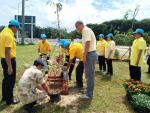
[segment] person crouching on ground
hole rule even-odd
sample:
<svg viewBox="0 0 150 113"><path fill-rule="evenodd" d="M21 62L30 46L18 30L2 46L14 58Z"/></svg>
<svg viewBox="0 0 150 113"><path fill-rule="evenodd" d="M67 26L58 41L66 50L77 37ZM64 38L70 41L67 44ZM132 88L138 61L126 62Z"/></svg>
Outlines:
<svg viewBox="0 0 150 113"><path fill-rule="evenodd" d="M23 75L19 81L18 94L19 94L18 96L21 102L24 106L24 110L28 112L29 113L33 113L33 106L37 104L37 101L44 99L47 95L48 93L48 89L45 83L46 80L44 80L43 75L41 71L41 69L42 69L44 65L42 60L38 59L39 60L35 60L33 66L29 67L31 68L26 69L24 73L23 74ZM38 93L37 89L43 90L39 92Z"/></svg>
<svg viewBox="0 0 150 113"><path fill-rule="evenodd" d="M52 48L48 41L46 39L47 35L46 37L46 34L41 34L41 39L38 43L38 52L40 56L45 55L47 56L47 60L49 60L50 55Z"/></svg>
<svg viewBox="0 0 150 113"><path fill-rule="evenodd" d="M130 69L129 67L130 71L130 78L136 80L140 81L141 79L141 68L143 63L143 59L147 44L146 46L146 42L143 37L144 33L144 30L139 28L138 29L137 28L135 32L133 32L133 34L135 39L131 47L130 58Z"/></svg>
<svg viewBox="0 0 150 113"><path fill-rule="evenodd" d="M97 52L99 56L98 55L99 66L99 70L102 72L106 72L106 68L105 57L105 48L107 44L107 43L104 38L104 35L103 34L99 34L98 39L99 37L99 41L97 43Z"/></svg>
<svg viewBox="0 0 150 113"><path fill-rule="evenodd" d="M69 54L70 57L69 58L68 68L72 63L74 58L78 59L80 60L77 67L76 68L76 82L77 88L82 88L83 86L83 73L84 69L83 56L83 47L81 43L76 43L70 44L70 42L66 40L67 41L61 42L60 40L60 43L59 43L61 47L67 50Z"/></svg>
<svg viewBox="0 0 150 113"><path fill-rule="evenodd" d="M113 69L112 60L114 56L116 45L115 44L114 37L112 33L110 33L106 36L107 38L107 44L105 50L105 56L107 64L107 71L106 75L111 76L113 75Z"/></svg>

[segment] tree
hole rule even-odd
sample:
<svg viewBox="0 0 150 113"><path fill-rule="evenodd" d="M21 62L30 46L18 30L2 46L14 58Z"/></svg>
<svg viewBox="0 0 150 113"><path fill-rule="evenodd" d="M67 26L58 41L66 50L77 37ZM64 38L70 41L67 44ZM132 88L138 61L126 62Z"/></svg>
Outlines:
<svg viewBox="0 0 150 113"><path fill-rule="evenodd" d="M56 3L57 12L57 16L58 26L59 31L60 29L60 22L59 13L62 9L62 4L60 3Z"/></svg>
<svg viewBox="0 0 150 113"><path fill-rule="evenodd" d="M6 26L0 26L0 33L4 28Z"/></svg>

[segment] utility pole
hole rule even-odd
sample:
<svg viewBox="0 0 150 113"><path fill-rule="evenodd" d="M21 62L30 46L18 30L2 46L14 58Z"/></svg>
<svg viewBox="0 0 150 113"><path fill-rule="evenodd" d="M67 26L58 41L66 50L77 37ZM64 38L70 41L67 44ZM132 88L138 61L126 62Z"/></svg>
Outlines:
<svg viewBox="0 0 150 113"><path fill-rule="evenodd" d="M22 0L22 30L21 35L22 33L22 38L21 43L24 44L24 29L25 17L25 0Z"/></svg>

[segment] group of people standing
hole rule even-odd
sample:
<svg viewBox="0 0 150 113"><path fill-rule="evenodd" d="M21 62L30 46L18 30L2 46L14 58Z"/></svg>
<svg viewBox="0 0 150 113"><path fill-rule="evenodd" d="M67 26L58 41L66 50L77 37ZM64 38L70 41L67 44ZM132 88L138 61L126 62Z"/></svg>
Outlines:
<svg viewBox="0 0 150 113"><path fill-rule="evenodd" d="M65 53L66 58L66 62L64 65L68 67L69 73L69 78L71 81L71 74L73 70L75 63L76 59L79 59L79 62L76 68L76 87L83 88L83 72L85 72L85 76L87 85L86 88L86 93L80 98L88 99L93 98L94 84L95 65L98 58L99 66L99 70L106 73L106 75L111 76L113 75L113 67L112 62L114 55L116 46L112 32L105 36L101 33L98 37L98 42L96 42L96 38L94 32L81 21L77 21L75 24L76 30L82 34L82 43L73 43L65 39L60 39L59 44L61 47L61 52L60 56ZM15 101L13 94L13 89L15 84L16 76L16 46L15 33L19 30L20 26L19 22L14 19L9 22L8 27L4 28L0 34L0 55L4 78L2 82L2 101L5 101L7 105L15 104L20 101ZM45 80L41 71L44 65L41 60L35 60L33 66L26 70L21 78L19 82L19 95L21 98L20 100L25 103L25 108L29 113L33 112L32 108L36 103L36 99L42 98L45 93L49 95L47 88L45 84ZM143 37L144 33L144 29L136 29L136 31L132 33L135 38L130 50L130 59L129 66L131 80L132 79L141 81L141 68L146 47L146 42ZM41 40L38 44L38 53L43 54L48 56L47 58L49 59L52 48L46 39L46 34L41 34ZM37 93L34 96L36 87L45 91L41 95Z"/></svg>
<svg viewBox="0 0 150 113"><path fill-rule="evenodd" d="M99 41L97 43L97 48L98 58L99 66L99 70L103 72L106 72L106 74L106 75L111 76L113 75L113 70L112 59L113 59L116 47L115 40L114 42L114 37L112 33L109 33L109 34L105 36L102 34L101 33L98 37ZM106 71L106 67L107 67L107 71ZM107 63L107 66L106 65Z"/></svg>

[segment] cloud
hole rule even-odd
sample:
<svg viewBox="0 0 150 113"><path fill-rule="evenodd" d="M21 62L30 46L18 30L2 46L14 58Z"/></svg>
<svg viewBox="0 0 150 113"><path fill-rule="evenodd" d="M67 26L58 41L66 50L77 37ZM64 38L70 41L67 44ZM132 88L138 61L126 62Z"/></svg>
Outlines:
<svg viewBox="0 0 150 113"><path fill-rule="evenodd" d="M150 18L149 13L150 15L150 11L149 8L150 4L149 0L100 0L52 0L55 2L61 2L63 6L63 8L61 12L60 13L60 24L62 28L66 28L69 31L75 29L74 24L77 20L83 20L85 24L90 23L102 23L102 22L111 20L115 19L119 19L123 18L124 15L127 10L130 9L133 11L137 5L138 4L140 5L138 14L135 18L139 20L146 18ZM57 27L57 16L55 13L56 9L55 7L51 5L52 6L46 4L48 0L28 0L26 3L26 14L28 15L32 15L36 16L36 24L39 26L45 27L49 26L58 28ZM17 10L18 4L18 0L14 0L14 2L9 4L8 0L1 2L0 3L3 4L0 8L0 12L1 16L0 21L0 25L4 25L5 23L7 26L8 21L19 11ZM134 12L130 12L129 18L132 18L133 13Z"/></svg>

